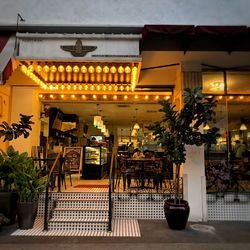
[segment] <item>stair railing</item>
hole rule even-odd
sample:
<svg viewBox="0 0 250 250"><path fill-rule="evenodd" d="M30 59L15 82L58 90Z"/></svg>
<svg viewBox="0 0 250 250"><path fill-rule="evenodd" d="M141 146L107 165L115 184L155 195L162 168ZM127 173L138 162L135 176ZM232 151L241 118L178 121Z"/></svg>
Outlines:
<svg viewBox="0 0 250 250"><path fill-rule="evenodd" d="M56 158L49 172L46 185L45 199L44 216L44 230L47 231L48 231L48 214L49 196L49 189L51 186L52 176L53 172L57 165L58 161L60 161L60 163L58 171L58 192L60 192L60 187L62 168L62 157L60 153L58 153Z"/></svg>
<svg viewBox="0 0 250 250"><path fill-rule="evenodd" d="M113 209L113 201L112 194L114 190L114 169L115 155L116 154L112 153L111 164L110 163L109 180L109 210L108 231L111 232L112 230L112 225Z"/></svg>

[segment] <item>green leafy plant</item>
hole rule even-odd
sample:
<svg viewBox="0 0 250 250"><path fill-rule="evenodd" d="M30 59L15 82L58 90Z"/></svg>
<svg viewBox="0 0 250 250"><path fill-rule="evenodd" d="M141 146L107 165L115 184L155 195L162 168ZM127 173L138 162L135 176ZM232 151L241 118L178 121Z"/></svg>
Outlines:
<svg viewBox="0 0 250 250"><path fill-rule="evenodd" d="M31 158L30 158L26 152L23 153L19 155L22 160L22 162L20 162L19 166L15 168L15 172L11 173L11 177L14 181L14 185L19 195L19 202L30 202L37 201L39 197L40 194L45 190L46 182L46 175L44 178L42 175L41 170L36 168L33 163Z"/></svg>
<svg viewBox="0 0 250 250"><path fill-rule="evenodd" d="M20 119L19 123L13 123L10 125L6 122L5 121L0 124L0 126L2 129L0 131L0 137L4 136L4 142L7 141L11 141L14 139L16 139L22 135L26 138L28 137L30 133L29 130L32 131L31 124L33 124L35 123L31 121L31 118L34 116L29 116L21 114L20 115Z"/></svg>
<svg viewBox="0 0 250 250"><path fill-rule="evenodd" d="M166 155L170 161L176 165L175 202L179 201L180 184L179 180L180 174L180 166L186 162L186 152L185 145L195 145L200 146L204 144L208 145L208 147L212 144L216 143L216 139L219 135L219 129L215 127L210 128L204 134L200 127L208 122L215 122L215 110L217 103L213 98L209 98L202 94L200 86L193 89L188 88L184 90L184 102L183 106L180 110L176 110L176 106L168 100L159 101L163 108L159 110L165 114L162 120L149 126L149 129L152 130L156 140L160 143L165 150Z"/></svg>

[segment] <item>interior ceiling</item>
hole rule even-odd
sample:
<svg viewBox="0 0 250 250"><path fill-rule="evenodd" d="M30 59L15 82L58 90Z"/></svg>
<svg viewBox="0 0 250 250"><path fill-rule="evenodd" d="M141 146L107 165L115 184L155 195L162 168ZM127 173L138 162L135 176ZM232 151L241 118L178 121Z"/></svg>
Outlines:
<svg viewBox="0 0 250 250"><path fill-rule="evenodd" d="M184 53L180 51L142 51L142 62L140 78L137 86L144 85L174 85L176 81L176 77L180 66L163 67L151 69L146 69L152 67L161 66L183 62L199 63L217 66L222 68L244 66L250 65L250 52L234 52L230 54L226 52L202 52L196 51ZM99 109L104 117L103 120L110 126L116 125L123 127L131 127L133 122L135 119L135 109L138 108L138 120L142 123L147 124L160 119L161 115L158 111L161 105L157 104L135 104L131 103L127 106L118 106L118 103L101 103ZM93 115L97 113L97 108L96 103L72 103L68 102L64 103L60 102L55 102L53 103L46 103L52 106L57 107L66 113L76 113L84 122L91 124L93 120ZM19 68L17 68L8 81L8 84L13 85L22 85L27 86L32 85L36 85L33 81L21 72ZM232 114L234 113L233 118L240 114L241 110L244 110L244 116L250 117L250 109L244 105L244 107L236 106Z"/></svg>

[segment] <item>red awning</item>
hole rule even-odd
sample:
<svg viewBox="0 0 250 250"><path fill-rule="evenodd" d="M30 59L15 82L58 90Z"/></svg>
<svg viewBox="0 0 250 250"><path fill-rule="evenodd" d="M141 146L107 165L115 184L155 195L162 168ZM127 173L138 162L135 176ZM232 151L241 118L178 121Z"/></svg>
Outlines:
<svg viewBox="0 0 250 250"><path fill-rule="evenodd" d="M13 67L11 59L14 53L14 37L11 37L12 34L8 34L0 34L0 84L5 84L5 83L11 75L13 71Z"/></svg>

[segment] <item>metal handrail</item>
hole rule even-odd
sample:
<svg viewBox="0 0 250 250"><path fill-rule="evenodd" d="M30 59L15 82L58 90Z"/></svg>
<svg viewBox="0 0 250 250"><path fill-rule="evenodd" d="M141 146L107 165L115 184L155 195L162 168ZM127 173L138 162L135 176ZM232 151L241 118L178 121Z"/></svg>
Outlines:
<svg viewBox="0 0 250 250"><path fill-rule="evenodd" d="M113 204L112 193L114 189L114 163L115 155L113 152L112 154L110 167L109 178L109 216L108 220L109 218L108 225L108 231L111 232L112 230L112 225L113 209Z"/></svg>
<svg viewBox="0 0 250 250"><path fill-rule="evenodd" d="M56 166L59 159L60 159L61 155L59 152L52 166L48 175L47 183L46 184L45 201L44 219L44 230L48 231L48 212L49 194L49 189L51 182L50 184L51 179L51 176ZM62 168L61 163L59 167L58 184L58 190L60 193L60 177Z"/></svg>

